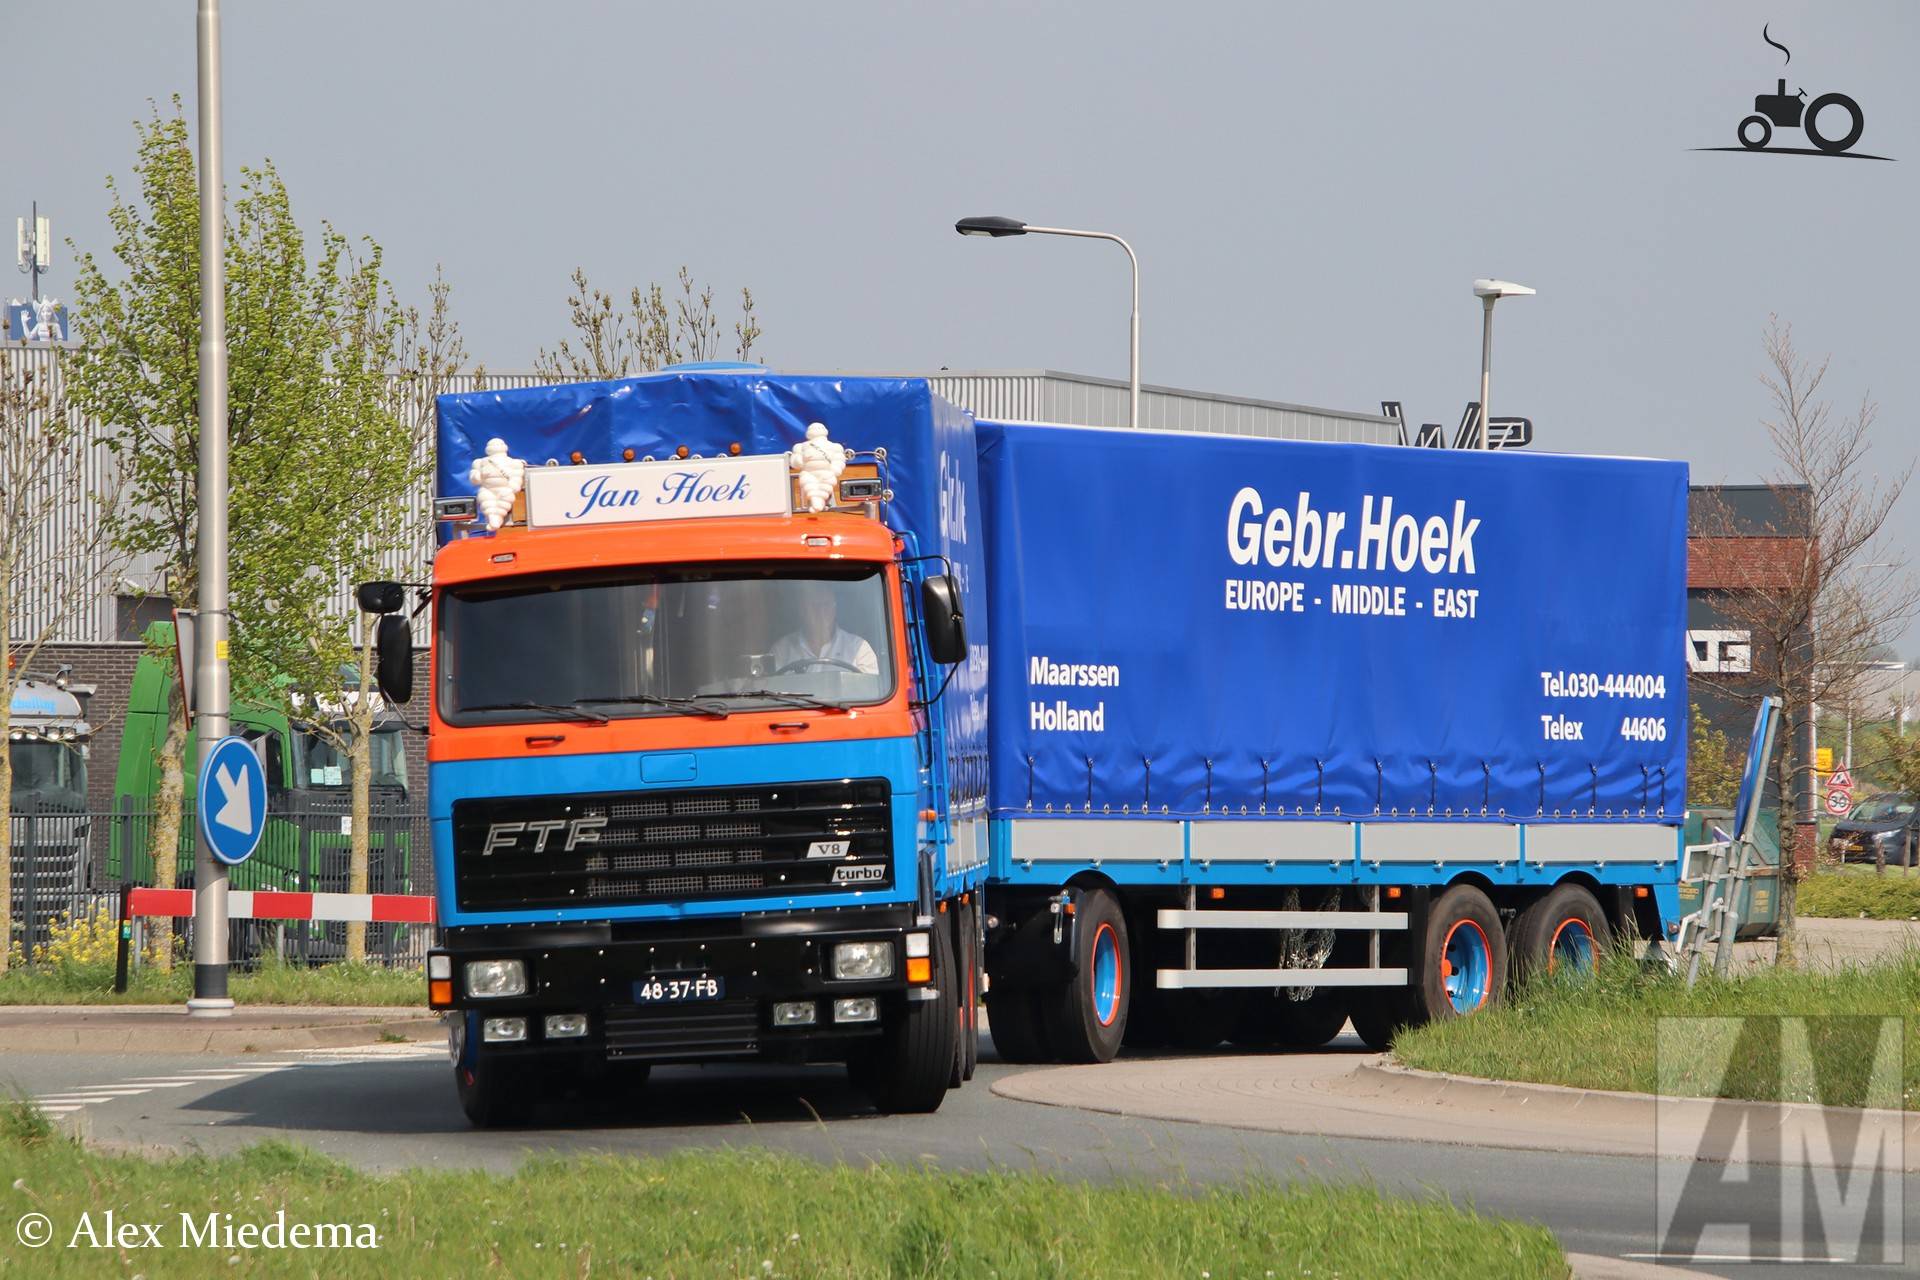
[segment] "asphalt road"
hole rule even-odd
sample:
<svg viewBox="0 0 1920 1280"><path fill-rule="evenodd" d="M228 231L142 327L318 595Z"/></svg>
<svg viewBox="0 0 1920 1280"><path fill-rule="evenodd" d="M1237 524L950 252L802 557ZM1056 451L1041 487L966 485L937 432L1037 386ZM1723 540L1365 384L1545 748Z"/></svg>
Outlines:
<svg viewBox="0 0 1920 1280"><path fill-rule="evenodd" d="M930 1161L947 1168L1029 1167L1075 1178L1137 1177L1176 1185L1262 1175L1274 1178L1367 1179L1398 1194L1439 1196L1492 1213L1547 1224L1569 1250L1609 1256L1647 1255L1655 1248L1653 1163L1647 1159L1494 1150L1393 1140L1322 1139L1121 1117L997 1098L985 1086L1013 1068L984 1062L976 1080L927 1117L876 1117L835 1067L658 1068L641 1104L616 1110L568 1101L545 1105L528 1128L483 1133L469 1128L455 1101L448 1062L438 1045L386 1045L242 1057L0 1053L0 1090L35 1097L99 1141L226 1152L272 1137L291 1139L369 1170L419 1167L512 1169L529 1154L655 1154L686 1147L759 1146L831 1161ZM1920 1187L1907 1186L1907 1222L1920 1225ZM1750 1269L1707 1266L1700 1269L1734 1276ZM1775 1278L1791 1272L1774 1265L1756 1273ZM1721 1194L1735 1203L1743 1189L1731 1184Z"/></svg>

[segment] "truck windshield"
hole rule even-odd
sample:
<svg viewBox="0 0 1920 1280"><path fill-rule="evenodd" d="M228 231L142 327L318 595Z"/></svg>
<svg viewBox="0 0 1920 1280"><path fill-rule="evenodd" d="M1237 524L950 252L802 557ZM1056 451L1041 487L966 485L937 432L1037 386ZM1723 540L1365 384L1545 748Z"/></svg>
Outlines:
<svg viewBox="0 0 1920 1280"><path fill-rule="evenodd" d="M85 762L78 745L43 741L16 741L8 744L12 771L11 802L18 807L30 799L43 807L56 806L84 809L87 783Z"/></svg>
<svg viewBox="0 0 1920 1280"><path fill-rule="evenodd" d="M345 789L351 785L351 760L325 737L309 732L295 732L295 786L304 789ZM400 726L376 726L370 740L371 784L374 788L405 790L407 784L405 755ZM339 727L343 735L350 731L344 722Z"/></svg>
<svg viewBox="0 0 1920 1280"><path fill-rule="evenodd" d="M784 564L650 567L596 574L449 589L439 603L436 672L439 713L452 725L676 715L721 715L780 707L847 707L885 702L897 686L883 565Z"/></svg>

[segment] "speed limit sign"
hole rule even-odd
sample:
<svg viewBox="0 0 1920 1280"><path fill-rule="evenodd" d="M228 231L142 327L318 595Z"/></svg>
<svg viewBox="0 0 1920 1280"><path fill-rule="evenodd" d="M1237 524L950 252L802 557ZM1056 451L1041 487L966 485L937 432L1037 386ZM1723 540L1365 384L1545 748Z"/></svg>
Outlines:
<svg viewBox="0 0 1920 1280"><path fill-rule="evenodd" d="M1849 814L1853 805L1853 798L1850 790L1838 788L1829 788L1825 794L1825 808L1828 814L1837 818L1844 818Z"/></svg>

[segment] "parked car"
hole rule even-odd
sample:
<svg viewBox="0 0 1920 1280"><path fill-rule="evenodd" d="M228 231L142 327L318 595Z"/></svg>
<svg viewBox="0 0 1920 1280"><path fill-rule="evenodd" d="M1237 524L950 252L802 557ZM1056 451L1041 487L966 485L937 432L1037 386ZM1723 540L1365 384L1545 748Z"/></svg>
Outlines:
<svg viewBox="0 0 1920 1280"><path fill-rule="evenodd" d="M1846 818L1835 823L1829 838L1829 851L1843 862L1875 863L1883 850L1887 866L1913 866L1920 851L1920 805L1912 794L1888 792L1863 799Z"/></svg>

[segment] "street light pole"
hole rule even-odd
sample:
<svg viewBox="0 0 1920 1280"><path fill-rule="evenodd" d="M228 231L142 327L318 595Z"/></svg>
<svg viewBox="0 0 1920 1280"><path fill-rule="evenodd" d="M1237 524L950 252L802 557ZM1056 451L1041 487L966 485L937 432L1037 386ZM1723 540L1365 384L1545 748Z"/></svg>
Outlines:
<svg viewBox="0 0 1920 1280"><path fill-rule="evenodd" d="M225 304L223 178L220 87L220 37L218 0L197 0L201 327L198 375L199 425L198 460L198 637L196 663L197 760L203 768L212 758L214 745L227 735L229 714L228 659L228 382ZM204 831L207 815L196 808L194 967L193 997L187 1002L190 1016L230 1017L234 1006L228 992L228 883L225 865L215 858Z"/></svg>
<svg viewBox="0 0 1920 1280"><path fill-rule="evenodd" d="M1482 371L1477 440L1476 447L1482 450L1490 449L1490 380L1491 348L1494 304L1501 297L1535 295L1534 289L1507 281L1492 279L1479 279L1474 282L1474 294L1482 299L1483 307L1483 338Z"/></svg>
<svg viewBox="0 0 1920 1280"><path fill-rule="evenodd" d="M1131 303L1129 371L1129 427L1138 427L1140 422L1139 325L1139 271L1137 257L1129 242L1115 234L1089 230L1033 226L1009 218L989 216L961 218L954 226L960 235L999 237L1038 234L1107 240L1120 245L1129 258L1131 269Z"/></svg>

